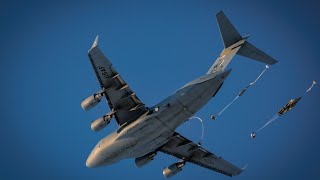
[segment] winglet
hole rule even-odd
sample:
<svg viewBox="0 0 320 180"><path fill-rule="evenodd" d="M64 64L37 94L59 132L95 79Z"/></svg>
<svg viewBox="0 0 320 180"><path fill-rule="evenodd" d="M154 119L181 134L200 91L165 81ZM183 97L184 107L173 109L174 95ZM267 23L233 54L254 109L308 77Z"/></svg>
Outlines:
<svg viewBox="0 0 320 180"><path fill-rule="evenodd" d="M92 45L91 49L92 49L98 45L98 43L99 35L97 35Z"/></svg>
<svg viewBox="0 0 320 180"><path fill-rule="evenodd" d="M247 163L242 169L242 171L245 171L248 165Z"/></svg>

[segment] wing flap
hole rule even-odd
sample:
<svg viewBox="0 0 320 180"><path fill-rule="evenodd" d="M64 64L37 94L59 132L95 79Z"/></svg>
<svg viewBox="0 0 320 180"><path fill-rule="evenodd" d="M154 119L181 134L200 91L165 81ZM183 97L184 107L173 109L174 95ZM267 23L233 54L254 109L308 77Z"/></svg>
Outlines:
<svg viewBox="0 0 320 180"><path fill-rule="evenodd" d="M184 137L177 133L175 133L171 139L159 150L162 152L168 154L192 163L203 167L220 173L229 176L234 176L239 174L243 171L242 170L232 164L210 152L205 149L197 144L196 144Z"/></svg>

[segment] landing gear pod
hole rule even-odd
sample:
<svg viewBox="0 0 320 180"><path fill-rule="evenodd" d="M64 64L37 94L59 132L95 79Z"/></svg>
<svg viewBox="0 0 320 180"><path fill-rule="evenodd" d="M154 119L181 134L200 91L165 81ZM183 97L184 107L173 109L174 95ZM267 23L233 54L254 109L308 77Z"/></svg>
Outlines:
<svg viewBox="0 0 320 180"><path fill-rule="evenodd" d="M254 139L256 137L256 133L254 132L252 132L251 135L251 139Z"/></svg>
<svg viewBox="0 0 320 180"><path fill-rule="evenodd" d="M152 152L148 154L141 157L135 159L135 163L138 168L139 166L139 168L144 166L152 161L156 155L156 152Z"/></svg>

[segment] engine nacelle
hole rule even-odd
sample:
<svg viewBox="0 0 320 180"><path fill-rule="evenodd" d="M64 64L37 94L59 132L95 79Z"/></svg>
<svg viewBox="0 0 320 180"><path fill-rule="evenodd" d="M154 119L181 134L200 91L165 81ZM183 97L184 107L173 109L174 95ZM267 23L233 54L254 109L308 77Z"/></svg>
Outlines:
<svg viewBox="0 0 320 180"><path fill-rule="evenodd" d="M185 164L185 162L177 162L179 163L175 163L171 165L170 166L163 169L163 175L167 178L171 177L175 175L182 170L182 168Z"/></svg>
<svg viewBox="0 0 320 180"><path fill-rule="evenodd" d="M112 118L112 116L108 115L106 115L104 116L100 118L99 118L91 123L91 129L96 132L100 131L102 129L107 126L110 122L110 121Z"/></svg>
<svg viewBox="0 0 320 180"><path fill-rule="evenodd" d="M154 158L156 154L156 152L151 152L153 153L150 153L141 157L136 158L135 161L136 166L140 168L141 167L151 162Z"/></svg>
<svg viewBox="0 0 320 180"><path fill-rule="evenodd" d="M89 110L95 106L99 103L102 97L102 94L100 93L96 94L90 96L84 100L82 101L81 106L84 110Z"/></svg>

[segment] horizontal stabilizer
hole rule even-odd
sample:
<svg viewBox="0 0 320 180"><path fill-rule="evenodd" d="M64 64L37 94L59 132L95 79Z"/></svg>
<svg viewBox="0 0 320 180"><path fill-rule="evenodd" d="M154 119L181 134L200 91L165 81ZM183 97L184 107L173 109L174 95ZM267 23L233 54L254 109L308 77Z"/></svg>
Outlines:
<svg viewBox="0 0 320 180"><path fill-rule="evenodd" d="M255 60L271 65L276 63L277 61L270 56L259 49L257 48L253 45L247 41L242 45L242 46L238 52L236 53L239 55Z"/></svg>
<svg viewBox="0 0 320 180"><path fill-rule="evenodd" d="M242 37L236 29L222 11L221 11L216 14L216 18L218 23L221 35L224 45L225 48L227 48L237 42L244 38L242 38Z"/></svg>

